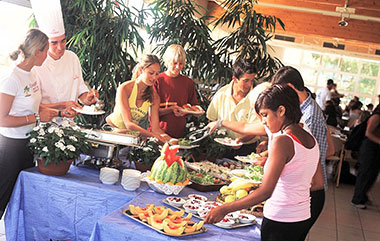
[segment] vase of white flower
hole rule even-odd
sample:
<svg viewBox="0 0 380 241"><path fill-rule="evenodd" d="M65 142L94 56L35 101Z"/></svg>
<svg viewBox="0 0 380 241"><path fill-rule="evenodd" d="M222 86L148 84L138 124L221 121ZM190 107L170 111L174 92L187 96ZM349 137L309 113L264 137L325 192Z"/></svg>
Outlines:
<svg viewBox="0 0 380 241"><path fill-rule="evenodd" d="M81 153L86 153L91 147L86 138L85 135L75 123L69 120L64 120L58 123L54 119L52 122L42 123L38 126L34 127L32 131L29 134L30 140L28 145L34 155L34 160L37 161L39 170L46 175L62 175L66 174L73 160L77 159Z"/></svg>
<svg viewBox="0 0 380 241"><path fill-rule="evenodd" d="M141 171L142 172L146 172L144 171L150 170L154 162L161 154L160 150L161 148L158 143L158 139L150 137L148 138L142 142L140 146L132 148L129 152L127 158L129 161L134 162L136 169Z"/></svg>

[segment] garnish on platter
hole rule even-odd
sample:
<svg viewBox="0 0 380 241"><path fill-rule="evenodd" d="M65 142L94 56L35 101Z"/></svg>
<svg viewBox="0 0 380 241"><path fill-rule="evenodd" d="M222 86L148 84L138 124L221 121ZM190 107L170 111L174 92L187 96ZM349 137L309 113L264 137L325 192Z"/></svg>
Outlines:
<svg viewBox="0 0 380 241"><path fill-rule="evenodd" d="M193 214L189 214L183 218L184 211L174 211L169 208L162 206L156 206L153 204L147 204L146 207L140 207L132 205L129 205L129 209L124 209L123 214L161 233L172 236L182 236L200 233L207 231L203 226L204 220L197 223L191 220Z"/></svg>
<svg viewBox="0 0 380 241"><path fill-rule="evenodd" d="M161 155L154 163L152 167L150 175L148 177L148 185L155 191L169 195L173 194L177 195L184 187L189 184L188 172L183 160L178 156L176 154L178 150L178 147L172 147L167 143L165 143L161 151Z"/></svg>
<svg viewBox="0 0 380 241"><path fill-rule="evenodd" d="M235 159L241 161L241 162L252 163L256 161L257 159L261 157L261 155L259 154L254 153L256 152L252 152L252 153L246 156L235 156Z"/></svg>

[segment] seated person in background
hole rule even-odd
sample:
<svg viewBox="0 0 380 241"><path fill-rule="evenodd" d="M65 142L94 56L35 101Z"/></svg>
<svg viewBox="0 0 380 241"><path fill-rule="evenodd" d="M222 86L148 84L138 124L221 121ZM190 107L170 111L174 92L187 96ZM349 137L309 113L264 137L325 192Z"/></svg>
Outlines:
<svg viewBox="0 0 380 241"><path fill-rule="evenodd" d="M256 86L255 79L257 75L257 70L253 63L240 57L233 65L233 77L231 82L217 91L213 97L211 102L207 110L207 118L211 121L222 121L252 122L257 121L258 117L254 109L254 105L258 95L270 85L270 83L266 82ZM238 150L230 150L232 151L225 157L232 158L237 155L247 155L255 151L257 138L252 138L252 135L249 140ZM231 130L227 130L227 136L234 139L242 137L243 136Z"/></svg>
<svg viewBox="0 0 380 241"><path fill-rule="evenodd" d="M255 104L255 110L259 115L262 123L265 127L269 141L269 155L264 167L264 176L260 187L245 197L211 210L205 220L206 223L216 223L223 219L225 215L231 212L251 207L266 200L264 208L264 218L261 227L261 240L274 240L278 241L285 240L301 240L304 233L310 231L309 220L311 216L310 209L310 196L309 192L311 185L312 178L316 172L319 161L319 150L317 140L299 125L302 114L300 108L299 99L296 92L288 85L274 85L260 94Z"/></svg>
<svg viewBox="0 0 380 241"><path fill-rule="evenodd" d="M118 132L134 135L140 135L148 137L154 137L164 143L172 138L159 128L159 97L153 89L153 85L157 79L160 71L160 63L157 56L148 54L143 56L141 61L135 66L133 73L132 80L124 83L119 86L117 92L114 109L113 113L106 118L107 123L114 127L119 128ZM140 126L147 117L150 112L150 121L151 131L147 131L148 126Z"/></svg>
<svg viewBox="0 0 380 241"><path fill-rule="evenodd" d="M163 58L167 71L160 73L154 87L160 98L161 107L159 111L160 117L160 128L166 132L169 135L175 138L180 138L184 137L185 133L186 117L187 113L183 112L182 105L189 104L192 106L198 106L197 109L201 110L198 103L195 86L193 80L188 77L181 74L181 71L185 65L186 61L186 54L182 46L176 44L172 44L167 49L164 54Z"/></svg>
<svg viewBox="0 0 380 241"><path fill-rule="evenodd" d="M352 106L349 112L349 118L347 126L351 129L359 118L361 113L362 113L361 109L363 104L359 101L356 101Z"/></svg>
<svg viewBox="0 0 380 241"><path fill-rule="evenodd" d="M366 105L368 113L369 111L371 115L372 114L374 106L371 102L370 104Z"/></svg>
<svg viewBox="0 0 380 241"><path fill-rule="evenodd" d="M326 107L325 112L327 126L328 125L336 127L338 126L338 115L335 104L333 99L330 100L326 102Z"/></svg>

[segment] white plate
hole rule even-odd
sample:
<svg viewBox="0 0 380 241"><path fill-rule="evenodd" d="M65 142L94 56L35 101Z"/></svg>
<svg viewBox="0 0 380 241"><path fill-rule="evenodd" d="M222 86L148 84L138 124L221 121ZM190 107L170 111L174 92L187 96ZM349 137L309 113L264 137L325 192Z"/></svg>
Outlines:
<svg viewBox="0 0 380 241"><path fill-rule="evenodd" d="M247 163L254 163L252 162L256 161L256 159L252 159L247 156L235 156L234 158L238 160L239 161Z"/></svg>
<svg viewBox="0 0 380 241"><path fill-rule="evenodd" d="M204 114L206 112L204 110L200 111L195 111L183 109L181 111L187 114L192 114L196 115L200 114Z"/></svg>
<svg viewBox="0 0 380 241"><path fill-rule="evenodd" d="M244 169L233 169L235 170L231 170L230 173L234 176L238 178L242 179L248 182L256 184L260 184L263 182L261 181L257 181L246 178L245 175L248 171Z"/></svg>
<svg viewBox="0 0 380 241"><path fill-rule="evenodd" d="M215 141L221 144L233 147L238 147L243 145L243 143L242 142L238 143L237 144L235 140L231 140L231 138L227 138L229 137L225 138L214 138L214 142Z"/></svg>
<svg viewBox="0 0 380 241"><path fill-rule="evenodd" d="M105 113L105 111L101 110L95 110L97 111L90 110L85 108L85 106L81 109L73 107L71 108L74 110L79 113L87 115L100 115Z"/></svg>

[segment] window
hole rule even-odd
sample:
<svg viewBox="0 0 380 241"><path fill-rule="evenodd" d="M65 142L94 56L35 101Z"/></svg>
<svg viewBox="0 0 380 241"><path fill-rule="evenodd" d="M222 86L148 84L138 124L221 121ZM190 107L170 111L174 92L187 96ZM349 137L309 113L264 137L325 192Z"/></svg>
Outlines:
<svg viewBox="0 0 380 241"><path fill-rule="evenodd" d="M364 105L371 103L375 105L378 103L377 95L380 94L380 61L370 60L335 54L299 49L291 47L293 48L285 48L283 52L284 54L282 60L285 65L289 65L298 69L301 73L306 86L313 92L317 92L320 88L325 87L328 79L333 79L337 86L338 92L346 95L340 100L343 106L347 104L354 96L358 96Z"/></svg>

